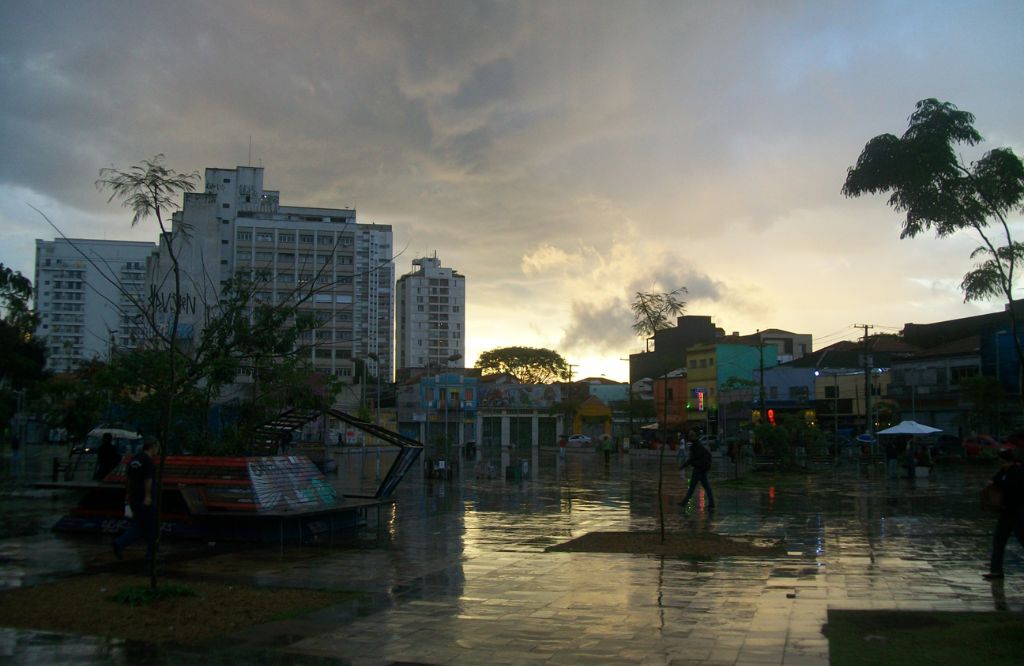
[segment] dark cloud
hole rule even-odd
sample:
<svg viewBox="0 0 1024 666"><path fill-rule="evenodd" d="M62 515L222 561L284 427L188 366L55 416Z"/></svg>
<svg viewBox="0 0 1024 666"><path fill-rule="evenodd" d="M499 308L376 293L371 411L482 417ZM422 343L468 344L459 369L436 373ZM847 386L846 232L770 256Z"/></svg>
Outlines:
<svg viewBox="0 0 1024 666"><path fill-rule="evenodd" d="M747 313L782 312L785 287L807 278L797 258L821 248L847 255L881 251L864 240L829 244L838 224L859 229L884 222L884 202L846 202L838 192L845 172L867 139L882 132L901 132L915 100L938 95L977 115L979 129L999 145L1024 146L1024 131L1016 117L1024 82L1018 35L1024 4L994 2L976 6L921 4L697 3L313 1L37 2L0 2L0 192L30 192L29 200L61 202L61 209L104 220L113 210L92 186L99 167L130 165L160 152L180 172L249 163L265 165L267 182L289 205L358 206L361 219L395 225L397 245L417 256L435 250L468 276L478 310L528 313L531 328L561 331L576 348L630 346L628 302L635 292L687 287L690 306ZM582 263L571 270L555 266L521 277L521 264L541 243L561 249ZM839 277L829 293L865 308L878 304ZM581 296L581 271L617 291L591 303ZM616 264L615 237L627 225L635 261ZM97 237L122 238L119 226L96 229ZM872 260L895 271L901 261L893 255ZM764 284L772 301L754 292ZM0 252L16 246L3 238Z"/></svg>

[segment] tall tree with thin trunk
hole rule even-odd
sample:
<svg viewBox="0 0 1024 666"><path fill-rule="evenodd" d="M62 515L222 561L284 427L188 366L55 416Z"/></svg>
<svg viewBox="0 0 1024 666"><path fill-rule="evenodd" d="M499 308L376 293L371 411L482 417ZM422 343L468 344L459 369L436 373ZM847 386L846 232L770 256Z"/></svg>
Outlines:
<svg viewBox="0 0 1024 666"><path fill-rule="evenodd" d="M688 291L684 286L669 292L637 292L631 307L634 317L633 331L646 342L655 336L657 331L670 327L671 321L685 310L685 302L679 298ZM658 506L661 543L665 541L665 524L663 502L663 463L666 441L662 445L659 451L658 478ZM663 377L665 383L664 398L664 425L667 432L668 400L668 374L671 370L666 359Z"/></svg>
<svg viewBox="0 0 1024 666"><path fill-rule="evenodd" d="M132 227L152 217L156 220L162 238L167 239L166 246L174 281L174 289L170 325L161 337L166 346L167 359L163 411L158 435L163 455L158 462L155 483L157 526L157 537L150 569L151 587L157 587L156 562L159 551L163 477L169 436L172 430L176 395L182 387L178 371L179 356L178 341L178 329L182 307L181 269L178 253L180 241L187 237L187 228L183 223L174 229L170 222L170 214L176 209L184 193L193 191L199 178L198 172L181 174L166 166L162 153L150 160L146 160L123 171L113 168L101 169L96 185L99 190L109 192L108 202L118 201L133 213Z"/></svg>
<svg viewBox="0 0 1024 666"><path fill-rule="evenodd" d="M1024 213L1024 161L1009 148L995 148L975 161L966 163L954 145L974 146L982 142L982 135L973 127L974 116L947 102L926 99L918 102L903 137L886 134L878 135L866 144L855 165L849 168L842 192L847 197L892 192L887 204L896 211L905 214L901 238L911 238L932 229L940 239L965 231L972 233L981 241L970 257L978 263L963 278L961 288L967 301L999 297L1006 300L1019 368L1024 372L1024 351L1018 330L1018 307L1013 298L1015 275L1024 258L1024 244L1015 241L1011 233L1011 216ZM1024 410L1024 389L1022 385L1021 403Z"/></svg>

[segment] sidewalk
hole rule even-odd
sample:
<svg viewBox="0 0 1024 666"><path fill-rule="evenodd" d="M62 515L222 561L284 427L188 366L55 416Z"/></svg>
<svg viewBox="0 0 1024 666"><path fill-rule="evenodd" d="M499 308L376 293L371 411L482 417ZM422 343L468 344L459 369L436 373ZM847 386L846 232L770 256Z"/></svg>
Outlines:
<svg viewBox="0 0 1024 666"><path fill-rule="evenodd" d="M928 481L887 480L879 469L828 471L777 486L730 485L713 478L718 508L712 515L700 509L684 515L675 505L684 492L674 465L666 463L666 529L786 539L787 555L776 559L730 558L696 560L638 555L546 553L544 548L591 531L657 530L655 459L617 458L606 471L600 456L569 456L567 467L532 483L509 484L500 480L433 483L405 482L380 546L348 549L290 548L283 557L263 555L230 574L270 586L310 586L365 591L370 601L254 628L225 640L216 657L222 663L311 663L388 664L399 662L434 664L827 664L828 644L821 632L828 608L1024 610L1024 556L1013 541L1008 549L1006 583L996 586L982 580L994 518L976 509L976 492L993 470L986 467L939 467ZM105 562L105 544L49 535L41 518L42 533L0 539L1 585L32 584L58 572ZM139 648L87 638L0 629L0 663L34 663L57 660L81 663L136 663ZM145 652L147 662L180 663L213 656L178 650ZM6 498L7 509L40 511L39 500ZM209 571L216 559L183 561L176 570ZM32 551L19 568L16 552Z"/></svg>

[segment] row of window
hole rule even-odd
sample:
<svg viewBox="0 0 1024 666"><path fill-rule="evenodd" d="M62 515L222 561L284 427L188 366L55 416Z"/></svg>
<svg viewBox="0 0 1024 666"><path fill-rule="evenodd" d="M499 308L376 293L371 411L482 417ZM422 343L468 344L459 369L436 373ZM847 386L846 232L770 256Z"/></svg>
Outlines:
<svg viewBox="0 0 1024 666"><path fill-rule="evenodd" d="M332 234L297 233L289 231L277 231L276 238L278 244L295 243L297 238L299 244L327 246L334 247L336 243L342 247L351 247L354 243L354 237L350 235L343 235L337 238ZM259 230L255 231L239 229L235 238L240 241L251 241L271 243L275 241L275 233L271 230Z"/></svg>
<svg viewBox="0 0 1024 666"><path fill-rule="evenodd" d="M287 252L280 252L276 254L276 261L289 264L293 264L297 258L300 265L312 265L315 260L315 265L322 266L329 264L333 255L320 254L316 255L308 254L298 254ZM246 249L240 249L236 254L238 261L246 261L251 259L257 262L271 262L275 260L275 253L270 251L257 251L251 254ZM337 265L353 265L353 255L336 254L333 262Z"/></svg>

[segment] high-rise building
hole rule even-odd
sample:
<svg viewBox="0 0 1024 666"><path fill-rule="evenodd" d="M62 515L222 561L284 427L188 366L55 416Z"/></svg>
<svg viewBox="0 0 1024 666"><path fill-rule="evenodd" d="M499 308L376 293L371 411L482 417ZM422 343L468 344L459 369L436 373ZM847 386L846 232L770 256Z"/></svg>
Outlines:
<svg viewBox="0 0 1024 666"><path fill-rule="evenodd" d="M224 285L235 275L249 278L256 286L255 300L280 304L296 298L300 309L314 313L319 326L300 342L308 347L309 359L316 369L344 378L352 378L359 359L374 373L389 381L393 373L393 309L394 265L392 257L392 230L389 225L357 224L355 210L280 205L280 193L263 187L264 168L240 166L234 169L207 168L204 192L185 194L183 208L174 214L172 224L176 231L174 248L182 271L182 311L178 330L183 337L200 335L210 304L216 304ZM166 238L147 276L152 302L163 305L165 323L174 288Z"/></svg>
<svg viewBox="0 0 1024 666"><path fill-rule="evenodd" d="M399 278L397 284L397 336L396 345L397 365L399 369L420 368L429 370L450 367L465 367L465 277L453 269L443 267L436 256L412 260L413 270Z"/></svg>
<svg viewBox="0 0 1024 666"><path fill-rule="evenodd" d="M84 361L95 359L107 359L113 350L134 347L145 334L137 305L143 297L146 261L156 250L156 244L148 242L58 238L52 241L36 239L35 284L34 302L40 319L37 334L46 346L47 368L56 372L71 372Z"/></svg>

